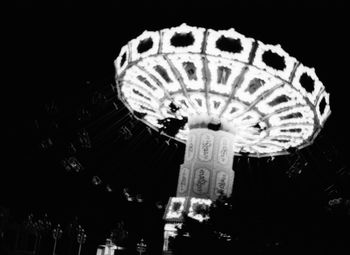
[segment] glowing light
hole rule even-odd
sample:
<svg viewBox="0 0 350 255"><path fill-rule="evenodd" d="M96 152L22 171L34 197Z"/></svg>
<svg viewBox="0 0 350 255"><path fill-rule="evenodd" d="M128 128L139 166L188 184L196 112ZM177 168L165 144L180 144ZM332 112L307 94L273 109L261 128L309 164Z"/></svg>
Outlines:
<svg viewBox="0 0 350 255"><path fill-rule="evenodd" d="M182 197L173 197L171 199L169 207L168 212L166 215L167 220L168 219L181 218L182 216L182 212L183 212L185 208L185 204L186 198Z"/></svg>
<svg viewBox="0 0 350 255"><path fill-rule="evenodd" d="M260 42L259 41L259 45L256 51L254 60L253 64L259 68L267 71L271 74L275 76L277 76L287 81L289 80L292 72L297 62L295 58L289 56L289 54L284 51L281 47L280 45L267 45ZM271 66L264 61L264 56L267 52L271 52L273 55L273 53L282 58L280 60L284 62L284 68L281 68L281 70Z"/></svg>
<svg viewBox="0 0 350 255"><path fill-rule="evenodd" d="M236 95L238 99L247 103L251 103L254 101L266 92L277 86L282 84L282 81L275 77L267 73L260 70L255 67L249 66L247 72L245 73L243 82L237 90Z"/></svg>
<svg viewBox="0 0 350 255"><path fill-rule="evenodd" d="M150 94L151 94L156 98L160 100L165 96L165 92L164 89L159 86L157 82L156 82L151 78L150 74L145 71L144 71L136 66L131 66L126 72L123 78L123 81L129 83L134 84L134 85L144 89L145 90Z"/></svg>
<svg viewBox="0 0 350 255"><path fill-rule="evenodd" d="M199 114L206 114L208 113L207 108L206 102L206 98L204 94L205 93L197 92L195 93L193 93L189 94L189 98L194 106L195 111Z"/></svg>
<svg viewBox="0 0 350 255"><path fill-rule="evenodd" d="M318 96L320 92L324 87L322 83L321 83L316 75L314 68L310 68L306 67L301 64L300 64L297 69L294 76L293 80L292 85L304 95L306 95L312 104L316 103L317 96ZM302 77L306 75L309 79L311 83L306 89L302 83ZM307 89L311 91L309 93Z"/></svg>
<svg viewBox="0 0 350 255"><path fill-rule="evenodd" d="M331 111L330 112L329 99L329 95L328 93L324 91L319 98L318 102L317 103L316 109L317 115L321 125L323 125L325 121L329 115ZM323 101L325 103L323 112L322 114L320 108Z"/></svg>
<svg viewBox="0 0 350 255"><path fill-rule="evenodd" d="M207 111L211 113L209 114L214 117L219 117L219 116L223 109L226 105L227 99L228 98L217 95L210 95L208 100L209 106L209 110Z"/></svg>
<svg viewBox="0 0 350 255"><path fill-rule="evenodd" d="M277 113L271 116L268 120L271 126L276 126L288 124L293 123L299 124L304 123L313 125L314 121L314 114L312 110L311 110L309 106L302 106L298 107L294 107L279 113Z"/></svg>
<svg viewBox="0 0 350 255"><path fill-rule="evenodd" d="M278 111L280 109L289 107L289 108L293 107L297 105L305 105L306 103L302 96L290 87L286 85L282 87L278 88L275 90L269 95L265 97L258 102L256 106L261 113L268 114Z"/></svg>
<svg viewBox="0 0 350 255"><path fill-rule="evenodd" d="M119 55L115 61L116 71L117 69L117 75L120 75L126 68L128 64L129 58L129 56L128 45L124 45L121 50Z"/></svg>
<svg viewBox="0 0 350 255"><path fill-rule="evenodd" d="M226 95L230 96L233 90L233 85L239 75L244 67L244 64L237 62L233 62L229 60L213 57L208 56L208 66L209 70L212 70L210 79L209 88L210 91L216 92L222 95Z"/></svg>
<svg viewBox="0 0 350 255"><path fill-rule="evenodd" d="M151 55L154 55L158 53L159 42L160 38L159 32L154 32L144 31L140 36L130 42L131 54L131 61L135 61L141 58L145 58Z"/></svg>
<svg viewBox="0 0 350 255"><path fill-rule="evenodd" d="M205 211L207 212L207 210L210 206L212 202L210 199L192 198L191 197L189 211L188 216L193 218L199 221L201 221L205 220L209 218L209 216L205 214ZM198 212L200 206L204 211L204 212Z"/></svg>
<svg viewBox="0 0 350 255"><path fill-rule="evenodd" d="M144 114L142 121L153 128L163 128L157 121L166 118L188 118L188 123L172 137L185 143L191 127L204 127L214 121L221 124L221 129L233 134L235 141L235 153L245 152L257 157L288 153L287 149L291 147L301 147L309 144L324 124L331 112L329 104L329 95L325 90L314 69L304 66L282 49L280 45L269 45L244 36L233 29L217 31L184 25L155 32L146 31L123 47L115 62L117 74L117 85L119 96L129 109ZM180 108L175 112L170 109L171 103Z"/></svg>
<svg viewBox="0 0 350 255"><path fill-rule="evenodd" d="M162 53L186 53L190 52L195 53L199 53L201 52L202 44L204 36L205 29L203 28L199 28L187 26L186 24L182 24L181 26L168 29L165 29L161 31L163 40L162 41ZM174 46L171 39L177 36L180 36L183 35L187 37L193 37L193 43L188 43L187 47L184 45Z"/></svg>
<svg viewBox="0 0 350 255"><path fill-rule="evenodd" d="M181 86L178 81L165 58L164 57L160 55L161 56L150 57L143 60L139 62L138 63L137 65L141 67L146 71L160 83L166 91L171 93L172 92L180 91L181 90Z"/></svg>
<svg viewBox="0 0 350 255"><path fill-rule="evenodd" d="M314 129L313 125L305 125L299 124L297 125L293 125L279 126L271 128L270 132L270 136L278 136L289 135L287 136L298 138L298 137L301 138L305 140L309 138L312 134L314 130Z"/></svg>
<svg viewBox="0 0 350 255"><path fill-rule="evenodd" d="M250 38L247 38L233 29L216 31L209 28L208 33L206 51L207 54L225 58L238 60L247 63L249 60L249 55L251 51L253 42L254 40ZM239 47L240 43L241 49L240 51L239 48L236 52L220 50L217 45L218 40L223 37L229 39L232 41L236 41Z"/></svg>
<svg viewBox="0 0 350 255"><path fill-rule="evenodd" d="M246 111L247 107L248 106L243 103L239 102L240 101L231 100L229 104L227 105L226 110L223 111L222 115L222 119L227 120L225 121L230 121L234 120L237 116L239 116L244 112Z"/></svg>
<svg viewBox="0 0 350 255"><path fill-rule="evenodd" d="M174 66L179 73L183 80L186 90L204 90L204 86L203 79L204 79L203 72L203 65L202 60L200 55L190 54L178 54L174 55L168 55L168 58Z"/></svg>

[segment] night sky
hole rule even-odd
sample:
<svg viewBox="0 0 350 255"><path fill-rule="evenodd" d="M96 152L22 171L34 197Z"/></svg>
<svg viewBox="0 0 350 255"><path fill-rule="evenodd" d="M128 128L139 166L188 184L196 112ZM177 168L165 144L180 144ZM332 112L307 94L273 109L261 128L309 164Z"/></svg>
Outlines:
<svg viewBox="0 0 350 255"><path fill-rule="evenodd" d="M315 67L317 75L331 95L330 102L332 112L317 142L301 152L309 164L299 176L288 178L285 173L295 157L277 158L273 161L240 158L235 159L236 175L234 194L251 218L251 222L271 227L267 231L282 240L286 226L297 224L290 232L298 236L287 240L294 240L295 246L303 247L309 233L314 243L321 243L340 229L342 224L327 214L324 204L333 195L324 189L335 183L342 197L350 197L344 179L336 176L337 169L348 166L347 156L350 139L348 121L348 35L347 14L344 5L336 1L309 1L303 4L292 1L214 1L210 4L203 1L190 2L181 0L167 3L160 1L126 2L122 4L74 4L68 1L52 4L37 4L33 2L17 1L19 8L11 10L7 18L5 36L5 79L2 78L3 128L2 150L5 154L2 163L0 179L0 204L10 209L19 221L31 212L39 216L48 213L53 222L67 223L77 215L95 243L101 243L118 220L123 219L140 235L151 237L152 227L157 229L163 212L155 207L156 202L166 203L169 196L175 195L178 171L184 152L184 145L164 138L154 132L150 134L143 123L137 123L129 116L110 88L114 75L113 62L122 46L146 30L157 30L182 24L218 29L234 28L245 36L254 38L268 44L280 44L284 50L307 66ZM84 168L81 172L67 172L61 164L62 159L71 156L76 157ZM135 194L142 194L145 205L129 203L121 192L126 186ZM83 129L88 132L92 142L92 149L79 148L77 133ZM128 141L118 137L118 132L125 124L132 131L132 137ZM53 145L44 151L40 146L41 142L50 137ZM86 120L78 120L82 107L91 114ZM95 186L90 182L94 175L101 177L102 185ZM99 102L92 98L100 93L106 101ZM77 152L68 151L71 143L76 146ZM329 162L323 154L324 151L333 157ZM106 191L107 183L113 192ZM120 109L115 111L113 101Z"/></svg>

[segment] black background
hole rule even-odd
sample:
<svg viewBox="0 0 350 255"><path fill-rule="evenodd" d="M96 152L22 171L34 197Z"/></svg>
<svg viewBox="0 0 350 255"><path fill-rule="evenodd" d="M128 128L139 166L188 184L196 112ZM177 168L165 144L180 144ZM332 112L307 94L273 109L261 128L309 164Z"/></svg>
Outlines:
<svg viewBox="0 0 350 255"><path fill-rule="evenodd" d="M342 156L342 162L335 165L346 165L349 141L348 110L348 40L347 10L341 1L197 1L180 1L107 2L103 4L66 1L39 3L32 1L16 1L16 8L10 9L5 17L4 56L5 73L2 80L3 126L5 130L2 144L4 157L2 161L0 180L1 184L0 203L9 208L20 219L32 211L38 215L48 212L54 222L66 222L78 215L95 242L101 242L116 221L126 219L139 232L151 233L162 214L150 205L157 201L166 202L168 197L175 194L178 168L184 151L183 144L167 146L161 137L158 143L146 132L144 124L138 124L133 132L134 138L130 141L116 140L119 119L126 115L126 111L110 114L106 121L94 116L95 128L91 129L93 148L89 151L78 152L78 156L85 168L82 173L66 173L59 161L66 155L58 145L68 142L78 129L73 112L80 106L86 104L92 91L106 85L114 74L113 62L122 46L146 30L157 30L186 23L192 25L215 29L228 29L232 27L243 34L269 44L279 44L290 54L307 66L315 67L317 74L331 96L330 101L332 113L321 133L336 149ZM322 189L327 186L327 169L319 175L317 167L312 167L306 175L292 180L285 177L284 173L287 163L270 167L263 160L260 166L252 165L253 175L246 177L248 164L239 166L241 174L237 173L237 191L246 204L251 217L272 213L268 218L282 230L287 221L297 222L305 228L290 230L298 236L291 245L303 247L309 230L316 236L312 242L320 244L332 236L331 231L339 230L321 226L324 236L316 235L316 223L308 228L299 222L306 222L314 216L323 222L320 203L328 196ZM130 187L136 192L144 194L148 206L130 205L121 194L124 187ZM54 147L48 152L41 151L39 145L42 138L47 136L54 137ZM114 188L112 193L107 192L103 185L96 187L91 184L92 175L100 176L104 184L108 183ZM53 99L59 107L58 117L49 116L44 109ZM46 126L54 118L61 126L53 135ZM305 206L304 210L288 211L294 206ZM284 208L280 213L272 214L279 208ZM35 120L40 122L40 128L35 127ZM267 212L261 207L274 208ZM336 224L328 218L330 225ZM86 85L89 80L93 85Z"/></svg>

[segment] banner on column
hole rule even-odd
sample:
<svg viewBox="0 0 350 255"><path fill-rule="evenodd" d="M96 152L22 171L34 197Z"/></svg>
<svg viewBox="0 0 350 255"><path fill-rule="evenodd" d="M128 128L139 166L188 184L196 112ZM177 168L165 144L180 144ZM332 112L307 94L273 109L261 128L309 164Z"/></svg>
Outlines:
<svg viewBox="0 0 350 255"><path fill-rule="evenodd" d="M185 193L188 192L189 181L190 177L190 169L186 167L181 167L180 173L179 176L177 192L178 190L178 196L180 196Z"/></svg>
<svg viewBox="0 0 350 255"><path fill-rule="evenodd" d="M209 191L210 176L210 172L208 169L202 168L197 168L194 173L193 192L194 192L199 195L207 194Z"/></svg>

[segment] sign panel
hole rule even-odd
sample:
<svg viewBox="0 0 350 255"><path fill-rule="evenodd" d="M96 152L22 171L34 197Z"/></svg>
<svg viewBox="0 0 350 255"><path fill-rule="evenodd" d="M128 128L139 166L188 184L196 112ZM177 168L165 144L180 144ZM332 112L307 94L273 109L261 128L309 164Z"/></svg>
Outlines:
<svg viewBox="0 0 350 255"><path fill-rule="evenodd" d="M178 190L179 193L183 193L187 191L188 187L189 179L189 173L191 171L187 168L182 168L180 172L180 174Z"/></svg>
<svg viewBox="0 0 350 255"><path fill-rule="evenodd" d="M186 160L192 160L195 152L195 137L196 139L195 135L189 135L186 146L186 151L185 156Z"/></svg>
<svg viewBox="0 0 350 255"><path fill-rule="evenodd" d="M218 155L218 162L225 165L226 164L228 163L229 159L229 154L228 156L229 148L229 141L227 137L222 137L220 141Z"/></svg>
<svg viewBox="0 0 350 255"><path fill-rule="evenodd" d="M199 168L195 170L195 173L193 186L193 190L196 194L200 194L199 195L208 193L209 187L210 175L210 171L204 168Z"/></svg>
<svg viewBox="0 0 350 255"><path fill-rule="evenodd" d="M229 179L229 175L226 173L222 171L218 172L217 174L215 186L215 193L218 197L222 193L227 195L228 183Z"/></svg>
<svg viewBox="0 0 350 255"><path fill-rule="evenodd" d="M200 145L199 152L199 159L203 161L209 161L212 159L214 140L214 136L210 134L206 133L201 135Z"/></svg>

